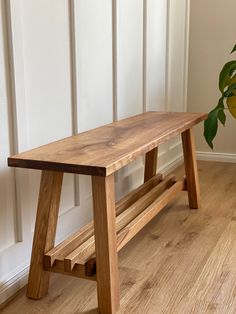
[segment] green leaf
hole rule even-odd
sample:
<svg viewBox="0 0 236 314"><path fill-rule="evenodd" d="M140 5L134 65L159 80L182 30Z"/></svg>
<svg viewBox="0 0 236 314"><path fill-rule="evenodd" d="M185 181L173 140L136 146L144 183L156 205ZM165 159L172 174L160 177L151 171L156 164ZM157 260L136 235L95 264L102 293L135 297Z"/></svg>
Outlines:
<svg viewBox="0 0 236 314"><path fill-rule="evenodd" d="M224 112L224 101L223 97L219 99L218 106L218 118L219 120L222 124L223 125L225 126L226 118L226 116Z"/></svg>
<svg viewBox="0 0 236 314"><path fill-rule="evenodd" d="M223 94L224 97L229 97L233 95L234 95L234 93L236 90L236 83L233 84L229 86L228 87L228 88Z"/></svg>
<svg viewBox="0 0 236 314"><path fill-rule="evenodd" d="M235 45L231 52L232 53L236 51L236 43Z"/></svg>
<svg viewBox="0 0 236 314"><path fill-rule="evenodd" d="M218 128L218 113L219 109L220 108L216 107L208 114L208 118L204 121L204 136L207 143L211 148L212 150L213 148L213 144L212 142L216 135Z"/></svg>
<svg viewBox="0 0 236 314"><path fill-rule="evenodd" d="M220 73L219 80L219 88L222 93L223 93L225 88L229 82L233 74L236 69L236 59L225 64L223 68Z"/></svg>
<svg viewBox="0 0 236 314"><path fill-rule="evenodd" d="M220 109L218 112L218 118L220 122L221 122L223 126L225 126L226 118L226 116L223 109Z"/></svg>

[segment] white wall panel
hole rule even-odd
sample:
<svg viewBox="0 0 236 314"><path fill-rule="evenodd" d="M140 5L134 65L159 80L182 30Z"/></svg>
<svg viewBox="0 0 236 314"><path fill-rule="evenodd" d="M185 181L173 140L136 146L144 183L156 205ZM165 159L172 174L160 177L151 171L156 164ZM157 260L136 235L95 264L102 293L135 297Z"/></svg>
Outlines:
<svg viewBox="0 0 236 314"><path fill-rule="evenodd" d="M69 26L69 22L68 1L64 0L38 1L23 0L21 4L22 37L24 56L25 89L26 101L26 120L28 132L28 148L36 147L67 136L71 135L72 131L72 119L70 75ZM73 176L65 175L63 182L63 191L61 205L61 210L64 211L74 206L74 183ZM31 207L36 208L38 187L40 173L37 171L30 176L31 196Z"/></svg>
<svg viewBox="0 0 236 314"><path fill-rule="evenodd" d="M23 39L25 79L27 111L27 120L29 131L29 143L30 147L34 147L71 135L70 76L69 42L68 19L68 1L64 0L45 0L37 1L25 0L21 2L22 22L22 29Z"/></svg>
<svg viewBox="0 0 236 314"><path fill-rule="evenodd" d="M119 0L117 3L117 74L117 118L119 119L134 115L142 112L143 108L142 90L143 86L143 0Z"/></svg>
<svg viewBox="0 0 236 314"><path fill-rule="evenodd" d="M112 11L110 0L79 0L75 2L75 25L76 45L77 79L77 89L78 107L77 111L78 117L78 128L79 132L83 131L111 122L113 117L112 94L112 19L111 15Z"/></svg>
<svg viewBox="0 0 236 314"><path fill-rule="evenodd" d="M167 35L166 31L167 19L167 0L147 0L147 8L146 23L147 27L146 32L146 77L146 109L148 110L161 111L165 110L166 101L165 97L166 89L166 41Z"/></svg>
<svg viewBox="0 0 236 314"><path fill-rule="evenodd" d="M190 0L168 0L168 56L167 54L168 62L168 67L167 74L168 78L167 87L167 107L169 111L186 111L187 101L187 80L188 58L188 35L189 13L189 4Z"/></svg>
<svg viewBox="0 0 236 314"><path fill-rule="evenodd" d="M7 168L7 158L11 153L12 136L11 127L11 111L9 105L9 86L7 86L7 68L8 62L6 49L4 49L6 40L6 34L2 32L5 31L5 27L0 27L0 98L0 251L1 251L12 245L16 242L16 213L15 194L13 169ZM0 10L0 25L3 26L5 17Z"/></svg>

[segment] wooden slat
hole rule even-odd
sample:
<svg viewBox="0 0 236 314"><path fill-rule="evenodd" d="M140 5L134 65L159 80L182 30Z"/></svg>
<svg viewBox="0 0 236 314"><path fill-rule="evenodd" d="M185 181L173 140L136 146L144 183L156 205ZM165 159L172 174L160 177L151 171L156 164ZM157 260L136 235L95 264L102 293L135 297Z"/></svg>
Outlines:
<svg viewBox="0 0 236 314"><path fill-rule="evenodd" d="M167 189L171 186L176 182L176 179L174 175L169 175L171 176L166 177L161 183L153 188L139 199L126 210L117 217L116 222L116 231L118 232L123 228L138 215L148 206L159 196Z"/></svg>
<svg viewBox="0 0 236 314"><path fill-rule="evenodd" d="M86 241L80 246L64 258L65 271L72 271L76 263L79 264L85 264L85 261L89 259L90 256L94 255L95 251L95 239L94 235Z"/></svg>
<svg viewBox="0 0 236 314"><path fill-rule="evenodd" d="M75 249L82 244L94 234L94 226L93 221L82 228L77 232L69 237L44 255L44 264L46 268L52 267L56 259L57 259L61 256L62 257L66 256Z"/></svg>
<svg viewBox="0 0 236 314"><path fill-rule="evenodd" d="M179 191L183 190L185 186L185 180L182 180L177 182L173 185L167 190L156 200L150 205L139 215L133 220L124 228L120 232L117 237L117 250L120 251L138 232L149 222L172 200L176 195Z"/></svg>
<svg viewBox="0 0 236 314"><path fill-rule="evenodd" d="M45 267L52 267L54 263L57 258L67 256L87 240L94 234L94 221L88 224L72 235L65 240L54 248L45 254L44 259L44 263ZM116 203L116 215L121 214L125 209L131 205L147 192L153 187L159 183L162 179L162 174L158 174L152 178L148 181L143 184L139 187L129 193Z"/></svg>
<svg viewBox="0 0 236 314"><path fill-rule="evenodd" d="M137 188L126 195L120 200L117 202L116 207L116 213L117 215L121 213L127 208L135 202L142 196L144 195L152 188L162 181L163 177L162 174L156 174L156 175L146 182Z"/></svg>
<svg viewBox="0 0 236 314"><path fill-rule="evenodd" d="M141 197L127 209L119 215L116 219L116 232L119 232L123 228L143 210L149 205L162 193L172 185L176 181L174 176L170 175L162 182L158 185L151 189L151 190ZM94 255L95 249L95 241L94 237L91 237L79 247L70 254L65 257L65 271L71 271L76 263L80 264L84 264L88 259Z"/></svg>
<svg viewBox="0 0 236 314"><path fill-rule="evenodd" d="M185 131L208 117L206 114L196 113L177 113L155 112L148 112L126 119L58 141L43 146L14 156L8 159L8 166L27 168L51 170L73 173L78 173L99 176L107 176L116 171L147 152L173 137Z"/></svg>

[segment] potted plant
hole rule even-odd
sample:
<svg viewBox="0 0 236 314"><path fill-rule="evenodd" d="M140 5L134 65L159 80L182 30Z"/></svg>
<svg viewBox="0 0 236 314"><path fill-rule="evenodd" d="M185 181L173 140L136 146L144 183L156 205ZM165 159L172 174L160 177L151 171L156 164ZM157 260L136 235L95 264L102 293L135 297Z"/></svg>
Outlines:
<svg viewBox="0 0 236 314"><path fill-rule="evenodd" d="M212 142L215 137L217 133L218 127L218 120L225 126L226 120L225 110L229 110L229 111L234 118L236 118L236 60L231 61L226 63L223 67L220 73L219 78L219 89L221 93L221 97L220 97L217 105L214 109L210 111L207 118L204 123L204 135L205 139L209 146L213 149L213 142ZM236 44L231 52L231 53L236 52Z"/></svg>

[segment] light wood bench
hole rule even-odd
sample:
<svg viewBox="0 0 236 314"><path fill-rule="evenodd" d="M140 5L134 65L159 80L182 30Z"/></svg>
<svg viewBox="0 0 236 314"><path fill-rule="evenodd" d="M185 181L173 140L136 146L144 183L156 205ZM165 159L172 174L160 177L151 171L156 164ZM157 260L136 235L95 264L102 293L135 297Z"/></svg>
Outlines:
<svg viewBox="0 0 236 314"><path fill-rule="evenodd" d="M188 191L189 203L190 208L199 208L199 187L192 127L206 118L206 114L190 113L168 113L148 112L110 124L19 154L8 159L9 166L42 170L41 181L31 260L27 294L29 298L38 299L43 297L48 291L50 271L97 281L98 304L99 312L103 314L119 312L119 282L117 253L156 215L175 197L178 192L184 190ZM54 248L54 245L62 183L63 173L72 173L88 175L92 175L93 205L94 220ZM158 146L180 133L182 137L186 177L179 181L172 175L163 178L161 174L156 174L156 170ZM115 203L114 184L114 173L140 156L145 154L144 184L125 196Z"/></svg>

